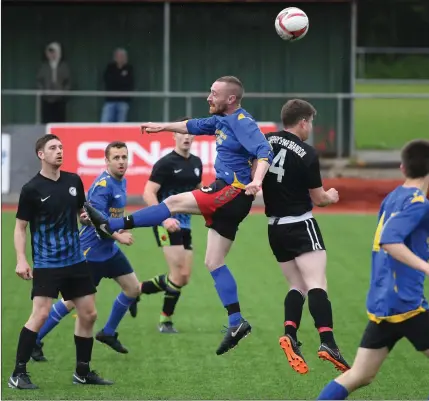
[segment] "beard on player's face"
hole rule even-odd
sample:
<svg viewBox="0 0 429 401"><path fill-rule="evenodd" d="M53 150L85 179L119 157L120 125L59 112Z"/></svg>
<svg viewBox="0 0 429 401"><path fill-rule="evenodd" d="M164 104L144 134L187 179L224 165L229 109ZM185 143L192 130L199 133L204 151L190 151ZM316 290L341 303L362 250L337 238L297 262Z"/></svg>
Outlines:
<svg viewBox="0 0 429 401"><path fill-rule="evenodd" d="M209 102L209 110L210 114L215 115L219 114L224 114L227 109L227 103L225 102L217 102L216 104L212 102Z"/></svg>

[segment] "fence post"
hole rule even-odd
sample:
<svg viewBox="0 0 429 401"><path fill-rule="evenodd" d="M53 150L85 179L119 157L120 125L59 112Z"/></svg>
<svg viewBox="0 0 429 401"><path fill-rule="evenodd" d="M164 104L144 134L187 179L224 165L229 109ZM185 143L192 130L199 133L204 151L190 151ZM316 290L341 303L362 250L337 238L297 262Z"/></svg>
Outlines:
<svg viewBox="0 0 429 401"><path fill-rule="evenodd" d="M193 118L194 116L192 114L192 97L186 97L186 116Z"/></svg>
<svg viewBox="0 0 429 401"><path fill-rule="evenodd" d="M343 155L343 143L344 139L343 137L344 133L343 124L343 98L339 95L338 94L337 101L337 123L336 148L336 157L340 159Z"/></svg>
<svg viewBox="0 0 429 401"><path fill-rule="evenodd" d="M41 123L40 117L41 115L41 97L40 93L38 93L36 94L35 105L35 114L36 112L35 118L35 122L37 125Z"/></svg>
<svg viewBox="0 0 429 401"><path fill-rule="evenodd" d="M168 96L170 89L170 55L170 33L171 29L170 8L170 3L165 1L164 6L164 19L163 42L163 89L164 93L163 106L163 121L165 122L170 121L170 96Z"/></svg>

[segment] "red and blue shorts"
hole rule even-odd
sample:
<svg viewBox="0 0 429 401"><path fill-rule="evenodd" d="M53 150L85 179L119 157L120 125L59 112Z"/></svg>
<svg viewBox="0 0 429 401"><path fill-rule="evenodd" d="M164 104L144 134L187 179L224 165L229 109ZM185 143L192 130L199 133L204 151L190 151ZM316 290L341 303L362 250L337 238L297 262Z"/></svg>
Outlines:
<svg viewBox="0 0 429 401"><path fill-rule="evenodd" d="M250 195L246 195L244 190L228 184L224 180L217 179L213 183L192 192L197 202L199 208L206 222L206 226L213 229L222 236L234 242L236 233L240 224L250 212L254 196Z"/></svg>

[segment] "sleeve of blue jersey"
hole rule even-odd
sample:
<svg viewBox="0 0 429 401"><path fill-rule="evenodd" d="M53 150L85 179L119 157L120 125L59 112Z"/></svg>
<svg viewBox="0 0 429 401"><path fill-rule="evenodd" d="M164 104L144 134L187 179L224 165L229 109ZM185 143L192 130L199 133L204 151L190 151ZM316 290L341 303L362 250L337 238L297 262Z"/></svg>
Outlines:
<svg viewBox="0 0 429 401"><path fill-rule="evenodd" d="M216 123L217 119L216 116L206 118L192 119L188 120L186 124L187 128L189 134L194 135L215 135L216 127Z"/></svg>
<svg viewBox="0 0 429 401"><path fill-rule="evenodd" d="M106 212L110 206L110 200L111 190L108 183L108 179L105 179L96 184L93 189L88 195L88 200L94 208L95 208L99 211L107 218L109 217ZM104 181L105 185L102 184Z"/></svg>
<svg viewBox="0 0 429 401"><path fill-rule="evenodd" d="M248 152L259 160L264 160L271 164L273 157L272 147L254 120L250 118L246 117L241 119L237 119L231 124L237 139Z"/></svg>
<svg viewBox="0 0 429 401"><path fill-rule="evenodd" d="M429 214L429 202L425 201L416 201L411 200L402 211L392 215L388 218L384 224L381 236L380 245L386 244L403 243L408 236L413 232L427 214Z"/></svg>

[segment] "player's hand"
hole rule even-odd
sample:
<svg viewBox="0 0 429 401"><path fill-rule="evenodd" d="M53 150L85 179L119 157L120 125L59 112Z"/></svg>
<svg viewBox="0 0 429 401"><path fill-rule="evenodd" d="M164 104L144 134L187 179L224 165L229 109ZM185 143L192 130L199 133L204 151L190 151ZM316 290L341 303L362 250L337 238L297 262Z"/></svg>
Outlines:
<svg viewBox="0 0 429 401"><path fill-rule="evenodd" d="M121 231L116 233L115 239L121 244L129 246L133 244L134 242L133 236L131 232L121 230Z"/></svg>
<svg viewBox="0 0 429 401"><path fill-rule="evenodd" d="M180 223L177 219L173 218L167 218L163 223L163 227L169 232L175 232L180 230Z"/></svg>
<svg viewBox="0 0 429 401"><path fill-rule="evenodd" d="M334 188L330 188L327 192L332 203L337 203L339 200L339 196L338 191Z"/></svg>
<svg viewBox="0 0 429 401"><path fill-rule="evenodd" d="M32 270L27 261L18 262L18 263L16 267L16 274L21 278L25 280L30 280L33 278L32 271Z"/></svg>
<svg viewBox="0 0 429 401"><path fill-rule="evenodd" d="M253 180L252 182L245 186L245 194L248 195L255 195L261 190L262 182L259 180Z"/></svg>
<svg viewBox="0 0 429 401"><path fill-rule="evenodd" d="M142 134L147 133L155 133L163 131L165 128L165 124L155 123L147 122L149 123L145 123L141 124L141 130Z"/></svg>
<svg viewBox="0 0 429 401"><path fill-rule="evenodd" d="M87 226L91 225L91 222L86 212L83 212L80 216L80 220L81 224Z"/></svg>

